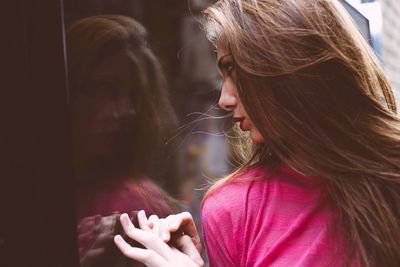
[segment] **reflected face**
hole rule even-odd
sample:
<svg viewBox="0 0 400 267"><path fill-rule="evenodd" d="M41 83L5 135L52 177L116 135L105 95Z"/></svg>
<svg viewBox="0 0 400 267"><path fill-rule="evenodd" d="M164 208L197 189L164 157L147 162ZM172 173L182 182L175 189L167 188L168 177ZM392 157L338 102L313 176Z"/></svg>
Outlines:
<svg viewBox="0 0 400 267"><path fill-rule="evenodd" d="M75 142L77 152L79 157L88 158L108 153L111 146L115 143L117 138L120 138L121 132L131 132L132 122L135 112L133 107L132 98L133 82L129 56L128 51L120 51L106 57L94 66L90 76L83 87L74 107L74 120Z"/></svg>
<svg viewBox="0 0 400 267"><path fill-rule="evenodd" d="M219 71L223 78L223 82L219 101L219 105L223 110L232 111L235 122L239 124L240 129L243 131L249 131L251 140L257 143L263 143L265 140L248 115L243 106L238 94L236 82L235 67L233 59L229 51L225 50L224 48L218 47L217 54L217 62Z"/></svg>

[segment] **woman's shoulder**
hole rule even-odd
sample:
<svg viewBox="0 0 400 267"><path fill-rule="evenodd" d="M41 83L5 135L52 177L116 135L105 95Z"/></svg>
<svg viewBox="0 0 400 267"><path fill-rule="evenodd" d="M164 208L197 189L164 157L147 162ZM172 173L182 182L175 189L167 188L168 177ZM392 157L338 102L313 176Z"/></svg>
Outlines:
<svg viewBox="0 0 400 267"><path fill-rule="evenodd" d="M209 205L215 202L225 202L226 200L230 200L227 204L232 203L232 200L239 198L245 195L248 190L252 185L255 181L263 183L267 182L265 175L265 171L259 167L253 167L240 170L223 179L223 181L219 182L211 188L207 193L205 198L203 202L203 206Z"/></svg>
<svg viewBox="0 0 400 267"><path fill-rule="evenodd" d="M298 198L303 201L305 199L313 199L321 194L322 186L319 179L306 176L284 165L278 164L269 164L264 166L253 167L245 168L236 172L230 177L217 186L213 188L207 193L202 205L203 213L213 213L217 210L234 210L237 212L239 208L246 208L246 206L257 206L261 199L264 201L269 198L273 198L275 201L281 197L283 201L287 197L293 197Z"/></svg>

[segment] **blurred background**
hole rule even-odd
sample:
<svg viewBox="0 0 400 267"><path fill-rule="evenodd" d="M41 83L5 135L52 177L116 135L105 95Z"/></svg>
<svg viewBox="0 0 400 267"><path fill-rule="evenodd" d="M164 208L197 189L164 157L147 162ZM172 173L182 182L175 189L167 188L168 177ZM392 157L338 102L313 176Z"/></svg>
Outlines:
<svg viewBox="0 0 400 267"><path fill-rule="evenodd" d="M396 0L346 0L356 10L367 20L370 37L370 42L376 54L380 60L395 92L399 107L400 91L400 36L399 32L400 20L400 2ZM359 21L356 18L355 21Z"/></svg>

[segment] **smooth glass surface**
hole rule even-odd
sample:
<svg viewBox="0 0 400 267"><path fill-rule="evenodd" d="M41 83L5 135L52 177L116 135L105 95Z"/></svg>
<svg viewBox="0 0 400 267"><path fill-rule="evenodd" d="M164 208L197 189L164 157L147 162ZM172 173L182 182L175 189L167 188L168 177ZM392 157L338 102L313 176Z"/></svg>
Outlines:
<svg viewBox="0 0 400 267"><path fill-rule="evenodd" d="M79 253L81 266L140 266L120 256L110 237L121 231L118 221L118 215L127 211L134 222L137 210L144 209L148 215L153 214L164 217L171 213L183 210L190 211L198 223L201 198L212 178L221 177L233 169L229 161L231 148L224 136L224 131L229 125L229 120L218 106L220 78L215 65L215 53L199 24L200 12L214 1L165 1L161 0L99 1L65 1L65 24L69 81L70 108L76 191L76 211Z"/></svg>

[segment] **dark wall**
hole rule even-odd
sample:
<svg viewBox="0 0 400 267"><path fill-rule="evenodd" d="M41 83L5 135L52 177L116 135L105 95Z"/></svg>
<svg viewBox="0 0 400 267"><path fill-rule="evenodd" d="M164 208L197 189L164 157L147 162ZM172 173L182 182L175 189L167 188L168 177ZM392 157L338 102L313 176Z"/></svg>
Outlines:
<svg viewBox="0 0 400 267"><path fill-rule="evenodd" d="M11 2L6 14L7 30L2 41L5 46L6 55L0 63L5 71L0 98L2 111L1 142L1 152L2 158L0 194L1 211L0 228L0 266L8 267L21 266L63 266L68 267L77 266L75 243L75 228L72 192L72 166L71 162L69 124L67 108L67 96L62 19L62 2L48 0L38 1L20 0Z"/></svg>

